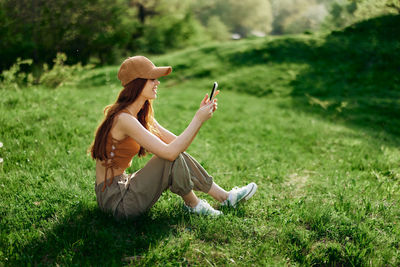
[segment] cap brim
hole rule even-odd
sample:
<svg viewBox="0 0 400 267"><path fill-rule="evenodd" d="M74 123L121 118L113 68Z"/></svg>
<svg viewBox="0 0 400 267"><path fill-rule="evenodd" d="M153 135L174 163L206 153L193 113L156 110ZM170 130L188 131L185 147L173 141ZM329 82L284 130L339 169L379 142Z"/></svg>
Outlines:
<svg viewBox="0 0 400 267"><path fill-rule="evenodd" d="M166 67L155 67L149 74L149 78L151 79L155 79L164 76L166 76L172 72L172 67L168 66Z"/></svg>

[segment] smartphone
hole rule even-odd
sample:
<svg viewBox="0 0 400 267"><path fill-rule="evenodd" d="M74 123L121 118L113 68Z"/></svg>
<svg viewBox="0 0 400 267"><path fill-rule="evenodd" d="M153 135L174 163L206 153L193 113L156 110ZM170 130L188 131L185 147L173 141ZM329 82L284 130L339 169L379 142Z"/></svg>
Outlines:
<svg viewBox="0 0 400 267"><path fill-rule="evenodd" d="M215 91L217 88L218 87L218 83L216 82L215 81L210 95L209 101L210 100L211 101L215 92Z"/></svg>

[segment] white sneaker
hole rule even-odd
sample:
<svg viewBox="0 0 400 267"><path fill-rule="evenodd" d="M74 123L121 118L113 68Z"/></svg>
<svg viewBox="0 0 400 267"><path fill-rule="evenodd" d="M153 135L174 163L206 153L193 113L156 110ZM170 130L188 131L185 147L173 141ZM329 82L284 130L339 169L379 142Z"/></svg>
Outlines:
<svg viewBox="0 0 400 267"><path fill-rule="evenodd" d="M184 205L185 209L191 213L195 213L201 215L206 215L217 216L222 215L222 212L211 207L209 203L206 200L200 199L199 203L193 208L188 206L185 203Z"/></svg>
<svg viewBox="0 0 400 267"><path fill-rule="evenodd" d="M241 188L235 187L230 191L227 199L221 203L222 206L226 206L235 207L240 201L249 199L254 195L257 190L257 185L253 182Z"/></svg>

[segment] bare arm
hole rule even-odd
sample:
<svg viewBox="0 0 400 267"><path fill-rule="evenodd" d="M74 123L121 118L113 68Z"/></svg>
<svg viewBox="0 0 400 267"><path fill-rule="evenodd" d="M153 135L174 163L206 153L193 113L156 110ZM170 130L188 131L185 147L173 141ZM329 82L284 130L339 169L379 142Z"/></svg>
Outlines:
<svg viewBox="0 0 400 267"><path fill-rule="evenodd" d="M157 128L161 135L160 137L162 141L168 144L175 140L177 137L177 136L168 130L166 129L162 126L155 120L155 123Z"/></svg>
<svg viewBox="0 0 400 267"><path fill-rule="evenodd" d="M217 102L210 102L204 105L199 109L186 129L169 144L159 138L143 127L137 119L123 112L119 117L120 129L135 140L148 151L162 158L173 161L177 158L179 154L185 151L189 146L195 137L204 122L210 118L217 107Z"/></svg>

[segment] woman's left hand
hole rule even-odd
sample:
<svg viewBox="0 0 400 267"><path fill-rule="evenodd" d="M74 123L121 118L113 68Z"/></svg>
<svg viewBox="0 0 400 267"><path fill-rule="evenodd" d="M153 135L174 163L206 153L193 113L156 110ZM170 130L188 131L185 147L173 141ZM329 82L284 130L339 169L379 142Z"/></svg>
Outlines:
<svg viewBox="0 0 400 267"><path fill-rule="evenodd" d="M208 94L207 93L201 102L200 107L201 108L210 102ZM214 94L213 99L218 95L220 91L218 89Z"/></svg>

